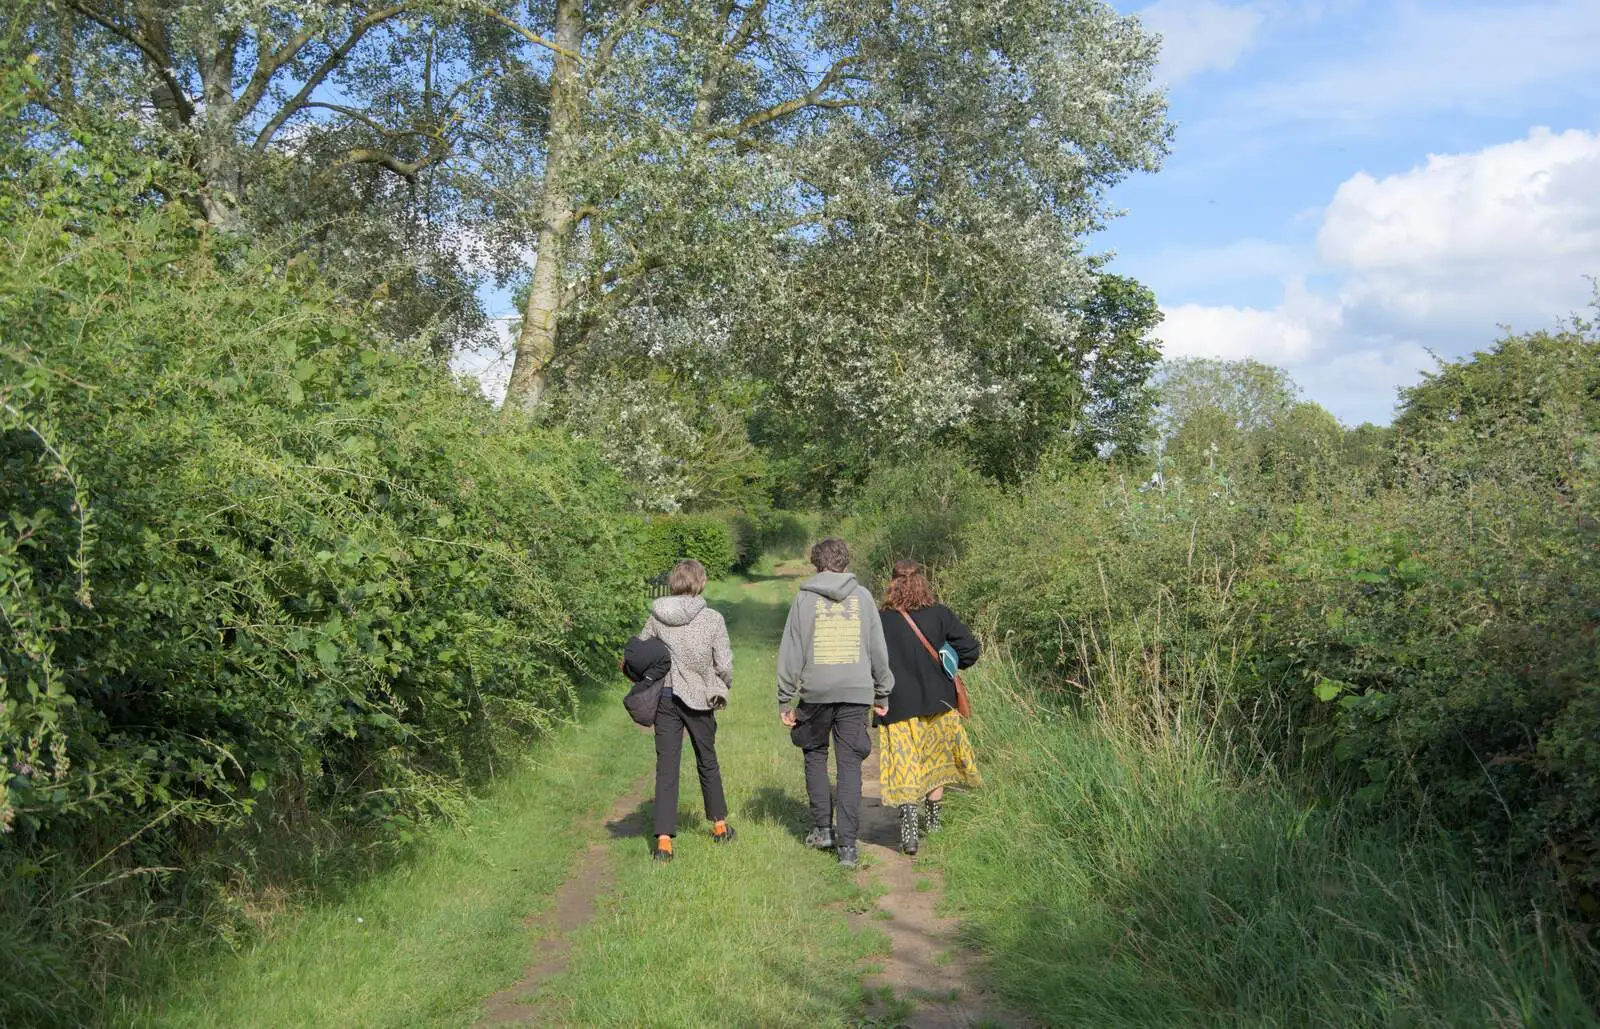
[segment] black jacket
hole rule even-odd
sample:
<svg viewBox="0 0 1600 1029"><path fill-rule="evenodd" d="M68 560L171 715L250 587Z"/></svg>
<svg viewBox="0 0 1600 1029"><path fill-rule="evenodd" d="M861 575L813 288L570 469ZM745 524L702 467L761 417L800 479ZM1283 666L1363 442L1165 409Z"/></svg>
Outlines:
<svg viewBox="0 0 1600 1029"><path fill-rule="evenodd" d="M955 686L937 662L931 657L898 611L885 609L880 615L895 685L889 700L889 714L881 721L889 723L940 714L956 706ZM957 653L959 668L971 667L980 657L981 645L956 615L941 603L909 613L935 651L948 642Z"/></svg>
<svg viewBox="0 0 1600 1029"><path fill-rule="evenodd" d="M630 682L655 681L665 679L671 666L670 654L665 643L658 638L640 639L636 637L630 639L625 647L621 670Z"/></svg>

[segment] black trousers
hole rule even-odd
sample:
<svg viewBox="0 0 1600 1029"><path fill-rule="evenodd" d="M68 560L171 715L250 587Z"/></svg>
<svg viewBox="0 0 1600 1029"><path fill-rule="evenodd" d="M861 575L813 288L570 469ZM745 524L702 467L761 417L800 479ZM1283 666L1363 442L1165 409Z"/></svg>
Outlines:
<svg viewBox="0 0 1600 1029"><path fill-rule="evenodd" d="M691 709L676 698L663 697L655 721L656 781L653 822L655 835L676 836L680 768L683 739L686 729L694 751L707 819L714 821L726 819L728 813L715 747L716 724L714 712Z"/></svg>
<svg viewBox="0 0 1600 1029"><path fill-rule="evenodd" d="M831 738L836 753L838 813L838 846L856 846L859 832L862 785L861 767L871 751L868 705L840 703L801 704L795 708L796 725L791 728L791 741L804 752L805 780L814 826L825 827L833 825L833 803L828 776L828 752Z"/></svg>

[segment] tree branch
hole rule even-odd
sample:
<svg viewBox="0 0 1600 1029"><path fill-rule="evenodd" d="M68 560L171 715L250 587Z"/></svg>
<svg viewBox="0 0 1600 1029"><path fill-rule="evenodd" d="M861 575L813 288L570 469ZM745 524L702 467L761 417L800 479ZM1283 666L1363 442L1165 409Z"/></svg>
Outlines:
<svg viewBox="0 0 1600 1029"><path fill-rule="evenodd" d="M360 164L376 164L409 181L414 181L419 172L440 160L445 155L441 152L433 151L415 161L407 162L386 151L369 148L355 148L334 162L316 178L319 185L323 183L342 167Z"/></svg>
<svg viewBox="0 0 1600 1029"><path fill-rule="evenodd" d="M522 37L529 42L582 64L582 55L555 42L548 40L510 18L487 6L470 3L467 8L500 23Z"/></svg>
<svg viewBox="0 0 1600 1029"><path fill-rule="evenodd" d="M723 40L722 36L735 8L730 0L720 10L719 43L702 79L691 118L690 132L702 135L710 124L712 109L721 91L721 79L727 68L749 42L760 23L769 0L754 0L742 15L739 26L731 39Z"/></svg>
<svg viewBox="0 0 1600 1029"><path fill-rule="evenodd" d="M308 101L302 106L307 109L314 108L330 110L365 124L380 136L391 139L413 136L437 137L437 130L416 128L392 129L386 127L368 115L358 110L340 105L317 101Z"/></svg>
<svg viewBox="0 0 1600 1029"><path fill-rule="evenodd" d="M703 139L736 139L772 122L807 108L841 109L862 106L862 101L849 98L825 98L824 94L847 76L850 68L863 62L865 57L845 57L836 61L816 84L804 94L750 115L738 122L708 129L701 133Z"/></svg>
<svg viewBox="0 0 1600 1029"><path fill-rule="evenodd" d="M241 120L251 115L264 96L277 72L296 57L313 36L309 30L302 30L271 54L260 57L249 81L238 102ZM261 46L258 38L258 53Z"/></svg>
<svg viewBox="0 0 1600 1029"><path fill-rule="evenodd" d="M186 123L193 118L195 111L193 105L177 80L172 67L170 55L157 48L142 36L134 31L118 24L102 13L77 0L68 0L68 8L94 22L113 34L134 46L144 55L171 95L182 120Z"/></svg>
<svg viewBox="0 0 1600 1029"><path fill-rule="evenodd" d="M395 17L407 9L403 3L371 12L356 23L350 34L306 80L296 95L280 109L261 131L252 148L257 153L262 152L290 117L302 110L312 94L371 28Z"/></svg>
<svg viewBox="0 0 1600 1029"><path fill-rule="evenodd" d="M663 265L664 261L658 257L642 257L631 263L597 272L585 279L581 279L567 287L562 296L563 309L589 293L627 278L638 276Z"/></svg>
<svg viewBox="0 0 1600 1029"><path fill-rule="evenodd" d="M628 0L618 15L616 22L612 28L602 39L598 47L592 66L597 70L602 69L609 61L616 46L624 38L631 20L657 4L660 0Z"/></svg>

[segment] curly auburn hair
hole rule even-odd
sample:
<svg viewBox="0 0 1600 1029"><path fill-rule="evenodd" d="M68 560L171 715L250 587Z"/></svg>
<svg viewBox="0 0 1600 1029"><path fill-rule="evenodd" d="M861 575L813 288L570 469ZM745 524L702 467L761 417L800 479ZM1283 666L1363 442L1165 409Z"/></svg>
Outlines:
<svg viewBox="0 0 1600 1029"><path fill-rule="evenodd" d="M914 610L933 606L937 601L921 564L913 560L900 560L895 563L891 580L885 591L882 603L885 610L893 609Z"/></svg>

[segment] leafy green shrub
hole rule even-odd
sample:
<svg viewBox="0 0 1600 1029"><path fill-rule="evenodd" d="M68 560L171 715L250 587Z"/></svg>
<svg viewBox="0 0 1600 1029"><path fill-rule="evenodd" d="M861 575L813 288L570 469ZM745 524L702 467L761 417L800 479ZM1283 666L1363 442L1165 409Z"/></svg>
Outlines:
<svg viewBox="0 0 1600 1029"><path fill-rule="evenodd" d="M1581 322L1567 332L1512 338L1409 391L1387 467L1342 475L1334 433L1311 411L1297 443L1292 418L1261 427L1238 450L1251 464L1240 476L1226 462L1135 485L1101 470L1048 470L968 524L958 540L961 558L940 580L948 599L1031 661L1120 717L1174 726L1187 719L1226 726L1264 760L1298 766L1324 788L1348 792L1373 814L1425 812L1497 871L1563 883L1580 911L1600 903L1600 789L1600 702L1596 694L1600 580L1600 338ZM1218 688L1194 694L1199 667Z"/></svg>
<svg viewBox="0 0 1600 1029"><path fill-rule="evenodd" d="M769 510L763 513L759 521L757 543L760 553L787 557L802 554L818 534L815 517L791 511Z"/></svg>
<svg viewBox="0 0 1600 1029"><path fill-rule="evenodd" d="M1489 352L1450 365L1408 393L1398 428L1402 458L1391 488L1356 511L1309 511L1261 582L1262 636L1288 683L1325 704L1335 756L1354 773L1361 794L1377 802L1424 808L1465 836L1484 859L1517 870L1537 861L1593 903L1600 902L1600 744L1600 634L1600 525L1593 514L1600 499L1600 336L1581 323L1570 330L1504 339Z"/></svg>
<svg viewBox="0 0 1600 1029"><path fill-rule="evenodd" d="M0 814L7 857L0 874L28 885L0 892L0 919L25 937L7 956L0 1023L75 1022L80 994L122 949L122 926L204 901L207 882L251 880L253 841L329 822L403 838L415 822L449 810L496 749L568 715L582 679L607 670L642 601L620 482L591 449L552 431L504 427L481 400L366 334L364 312L338 309L306 270L195 231L176 209L130 204L152 170L90 161L35 165L0 185L0 609L4 615L0 739ZM214 877L183 876L214 862Z"/></svg>
<svg viewBox="0 0 1600 1029"><path fill-rule="evenodd" d="M848 535L855 556L854 568L870 584L886 580L895 560L914 559L936 569L953 563L960 554L966 527L979 518L998 491L978 473L947 454L878 467L855 500Z"/></svg>
<svg viewBox="0 0 1600 1029"><path fill-rule="evenodd" d="M691 558L701 561L711 578L721 578L734 567L738 554L733 531L725 520L715 515L657 515L646 520L639 560L641 569L647 577L666 573L678 561Z"/></svg>
<svg viewBox="0 0 1600 1029"><path fill-rule="evenodd" d="M747 572L760 560L762 553L759 516L740 512L730 512L722 516L728 528L734 552L734 557L731 567L734 572Z"/></svg>
<svg viewBox="0 0 1600 1029"><path fill-rule="evenodd" d="M734 550L732 570L741 573L749 573L766 554L794 555L803 551L812 538L812 529L807 519L792 512L776 511L768 508L749 511L724 512L717 514L728 526Z"/></svg>

